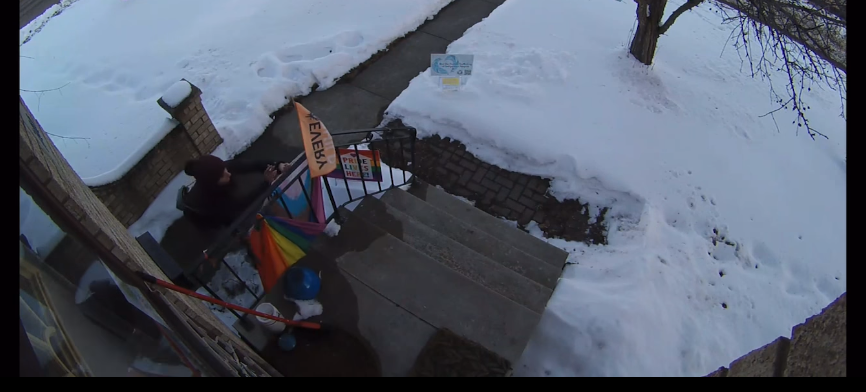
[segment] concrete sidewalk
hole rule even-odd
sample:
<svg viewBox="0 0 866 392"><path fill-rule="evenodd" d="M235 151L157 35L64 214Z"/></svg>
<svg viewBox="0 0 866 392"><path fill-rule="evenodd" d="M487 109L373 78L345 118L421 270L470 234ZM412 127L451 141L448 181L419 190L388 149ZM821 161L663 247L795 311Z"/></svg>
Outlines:
<svg viewBox="0 0 866 392"><path fill-rule="evenodd" d="M433 19L426 22L413 32L400 39L383 56L375 56L371 64L362 64L359 72L351 72L333 87L323 91L316 91L298 100L325 123L332 134L345 130L369 128L377 126L390 103L408 86L411 80L430 67L430 54L445 53L449 44L462 36L465 31L488 16L497 7L506 0L455 0L439 12ZM289 111L278 116L266 131L287 145L301 147L302 143L296 113Z"/></svg>

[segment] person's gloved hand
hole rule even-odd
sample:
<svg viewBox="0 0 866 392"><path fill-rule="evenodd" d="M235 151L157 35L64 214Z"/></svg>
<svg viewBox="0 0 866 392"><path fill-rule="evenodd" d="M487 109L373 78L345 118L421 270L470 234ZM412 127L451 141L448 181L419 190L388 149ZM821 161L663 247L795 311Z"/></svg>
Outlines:
<svg viewBox="0 0 866 392"><path fill-rule="evenodd" d="M278 171L281 173L285 173L290 167L288 163L280 163L278 166Z"/></svg>

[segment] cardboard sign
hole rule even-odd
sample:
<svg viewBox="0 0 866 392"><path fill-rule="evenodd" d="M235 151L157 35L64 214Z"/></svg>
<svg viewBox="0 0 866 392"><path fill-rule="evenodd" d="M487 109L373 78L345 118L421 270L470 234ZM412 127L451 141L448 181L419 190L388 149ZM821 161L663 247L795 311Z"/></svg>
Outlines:
<svg viewBox="0 0 866 392"><path fill-rule="evenodd" d="M327 175L336 169L337 162L335 149L332 137L322 122L303 106L300 103L294 102L296 111L297 111L308 164L310 169L310 177L314 178Z"/></svg>
<svg viewBox="0 0 866 392"><path fill-rule="evenodd" d="M354 149L339 149L339 154L340 158L337 169L330 173L328 177L333 178L351 180L358 180L378 182L382 181L381 159L378 151L360 150L356 152Z"/></svg>

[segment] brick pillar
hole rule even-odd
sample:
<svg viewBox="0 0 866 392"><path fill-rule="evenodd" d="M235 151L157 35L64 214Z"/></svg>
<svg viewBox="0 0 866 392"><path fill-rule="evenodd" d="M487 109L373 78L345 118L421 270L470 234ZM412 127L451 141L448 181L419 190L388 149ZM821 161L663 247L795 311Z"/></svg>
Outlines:
<svg viewBox="0 0 866 392"><path fill-rule="evenodd" d="M161 98L156 102L182 125L186 133L201 155L207 155L214 151L217 146L223 142L223 140L216 130L201 102L201 90L197 87L184 79L191 87L191 94L175 107L170 107Z"/></svg>

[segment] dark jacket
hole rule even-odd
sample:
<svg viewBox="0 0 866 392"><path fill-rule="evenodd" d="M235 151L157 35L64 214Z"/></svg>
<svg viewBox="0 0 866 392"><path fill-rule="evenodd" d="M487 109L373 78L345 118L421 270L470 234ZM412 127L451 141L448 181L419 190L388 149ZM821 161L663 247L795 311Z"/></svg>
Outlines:
<svg viewBox="0 0 866 392"><path fill-rule="evenodd" d="M264 178L263 174L268 165L275 163L268 161L247 161L234 159L226 161L226 169L232 174L231 181L228 185L213 185L196 182L184 199L184 203L195 211L186 210L185 215L199 224L215 228L228 226L233 222L258 199L262 197L271 185Z"/></svg>

